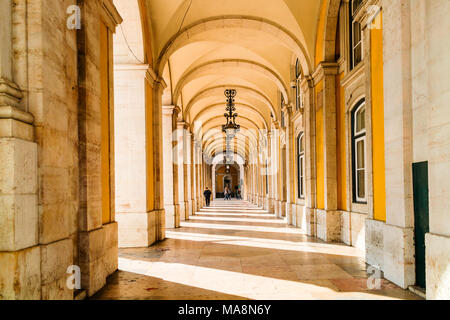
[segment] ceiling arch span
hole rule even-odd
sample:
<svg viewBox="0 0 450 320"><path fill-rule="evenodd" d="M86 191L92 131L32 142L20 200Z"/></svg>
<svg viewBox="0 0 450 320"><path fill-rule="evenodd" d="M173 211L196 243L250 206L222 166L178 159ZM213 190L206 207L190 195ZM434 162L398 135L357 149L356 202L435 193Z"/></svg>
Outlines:
<svg viewBox="0 0 450 320"><path fill-rule="evenodd" d="M222 164L221 161L223 161L223 157L226 156L226 153L221 153L223 154L217 154L214 158L212 162L213 165L218 164ZM243 156L237 154L233 154L233 156L238 156L237 159L234 159L237 164L241 165L245 165L245 159L241 157Z"/></svg>
<svg viewBox="0 0 450 320"><path fill-rule="evenodd" d="M202 141L203 147L210 143L210 142L215 140L226 141L225 139L226 137L224 133L217 130L213 128L213 129L209 130L204 136ZM257 142L258 142L256 134L250 131L246 133L240 132L236 135L235 140L239 142L249 143L252 147L253 148L257 146Z"/></svg>
<svg viewBox="0 0 450 320"><path fill-rule="evenodd" d="M248 144L252 146L252 148L257 146L257 141L254 135L247 135L240 133L239 132L236 136L230 143L236 143L241 144L243 145ZM202 146L205 147L215 141L219 141L224 143L225 145L226 143L226 136L224 135L219 135L213 134L215 135L209 135L207 138L205 137L202 142Z"/></svg>
<svg viewBox="0 0 450 320"><path fill-rule="evenodd" d="M261 17L231 15L227 16L218 16L200 20L184 28L171 37L169 41L164 46L160 53L159 57L156 64L156 69L159 75L161 75L164 67L172 54L184 46L188 44L196 41L195 37L205 32L213 30L234 28L249 29L255 30L269 34L273 36L281 42L286 47L298 56L300 62L305 75L309 75L312 69L312 66L306 49L304 45L288 30L276 23L267 19Z"/></svg>
<svg viewBox="0 0 450 320"><path fill-rule="evenodd" d="M218 142L215 142L211 144L205 149L205 153L209 156L207 157L214 157L217 152L223 153L226 152L226 146ZM233 153L237 152L245 159L248 157L250 150L248 146L238 145L233 145L231 149L232 154Z"/></svg>
<svg viewBox="0 0 450 320"><path fill-rule="evenodd" d="M244 69L254 71L260 73L270 80L275 83L278 88L283 95L285 101L290 101L288 93L289 92L288 87L279 73L257 62L240 59L226 59L222 60L216 60L208 62L187 71L183 74L174 91L174 101L178 101L180 95L182 90L186 84L201 76L212 72L217 74L221 68L236 68L240 70Z"/></svg>
<svg viewBox="0 0 450 320"><path fill-rule="evenodd" d="M325 22L324 34L323 37L324 37L323 56L325 61L332 61L335 59L336 45L336 36L338 20L340 4L341 4L341 0L327 0L327 14Z"/></svg>
<svg viewBox="0 0 450 320"><path fill-rule="evenodd" d="M210 119L201 125L203 126L197 129L202 131L201 132L206 132L211 129L216 129L221 130L221 129L223 122L222 116L217 116ZM248 130L248 132L252 132L253 131L248 129L260 129L260 125L259 127L253 120L243 117L239 117L240 119L240 123L239 123L242 129ZM197 132L197 134L200 134L200 132Z"/></svg>
<svg viewBox="0 0 450 320"><path fill-rule="evenodd" d="M276 116L277 114L273 105L269 98L264 94L257 90L249 87L244 86L223 85L219 86L211 87L199 92L189 101L184 110L183 114L183 118L186 119L190 112L192 107L198 102L203 99L210 97L214 97L218 96L223 97L223 92L227 89L235 89L239 91L254 97L263 103L270 111L274 117L274 120L276 120Z"/></svg>
<svg viewBox="0 0 450 320"><path fill-rule="evenodd" d="M247 137L242 137L242 139L238 139L230 143L230 147L233 151L236 148L241 148L246 151L244 153L246 159L248 157L251 151L256 149L256 146L248 139L245 138ZM211 139L207 140L203 149L206 154L210 155L212 149L216 149L219 147L224 149L225 151L226 147L226 139L224 138L222 139Z"/></svg>
<svg viewBox="0 0 450 320"><path fill-rule="evenodd" d="M264 129L265 129L269 128L267 120L264 117L262 113L256 108L248 104L238 103L236 103L237 112L240 114L240 110L244 109L247 112L251 111L250 112L255 115L261 120L264 125ZM198 121L196 120L201 121L200 119L204 116L208 116L207 114L213 110L217 111L217 109L224 106L224 103L217 103L219 104L214 104L206 107L199 112L195 117L192 122Z"/></svg>

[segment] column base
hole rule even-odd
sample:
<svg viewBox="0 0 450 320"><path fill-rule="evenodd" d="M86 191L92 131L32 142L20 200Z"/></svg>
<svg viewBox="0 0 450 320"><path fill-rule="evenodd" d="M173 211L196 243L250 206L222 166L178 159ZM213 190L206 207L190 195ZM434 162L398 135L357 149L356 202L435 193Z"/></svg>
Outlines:
<svg viewBox="0 0 450 320"><path fill-rule="evenodd" d="M312 208L304 207L304 212L306 223L306 232L308 236L315 237L317 236L317 220L316 209Z"/></svg>
<svg viewBox="0 0 450 320"><path fill-rule="evenodd" d="M118 269L118 222L112 222L98 229L79 233L80 253L79 257L82 276L81 281L82 288L87 290L87 295L90 297L106 285L106 278Z"/></svg>
<svg viewBox="0 0 450 320"><path fill-rule="evenodd" d="M271 198L268 198L268 209L267 209L269 213L275 214L275 199Z"/></svg>
<svg viewBox="0 0 450 320"><path fill-rule="evenodd" d="M287 219L287 224L289 225L293 225L292 205L291 203L285 202L285 215Z"/></svg>
<svg viewBox="0 0 450 320"><path fill-rule="evenodd" d="M384 266L384 246L383 233L385 222L375 220L371 219L366 219L365 224L365 243L366 263L370 265L375 267L380 270L383 270Z"/></svg>
<svg viewBox="0 0 450 320"><path fill-rule="evenodd" d="M323 210L317 209L316 213L317 217L317 236L318 238L327 242L341 242L341 211Z"/></svg>
<svg viewBox="0 0 450 320"><path fill-rule="evenodd" d="M365 241L366 263L382 271L385 278L406 290L410 286L415 284L415 266L413 228L404 228L387 224L381 221L377 221L372 219L366 219L365 222ZM427 255L430 250L427 243ZM427 271L432 267L427 264Z"/></svg>
<svg viewBox="0 0 450 320"><path fill-rule="evenodd" d="M40 268L41 262L41 253L40 246L34 246L29 248L18 251L8 252L0 252L0 295L2 300L41 300L41 272Z"/></svg>
<svg viewBox="0 0 450 320"><path fill-rule="evenodd" d="M158 235L158 225L161 225L161 221L158 221L158 214L154 211L150 212L130 213L116 213L116 220L119 224L118 231L119 237L118 244L119 248L147 247L161 239Z"/></svg>
<svg viewBox="0 0 450 320"><path fill-rule="evenodd" d="M341 241L346 244L360 249L365 251L365 241L366 237L365 228L365 221L367 218L366 214L357 213L355 212L341 211Z"/></svg>
<svg viewBox="0 0 450 320"><path fill-rule="evenodd" d="M193 205L192 200L188 200L187 203L187 208L188 220L190 216L193 216Z"/></svg>
<svg viewBox="0 0 450 320"><path fill-rule="evenodd" d="M165 208L165 222L166 228L170 229L174 228L178 228L180 225L179 205L177 204L171 204L167 205L166 203Z"/></svg>
<svg viewBox="0 0 450 320"><path fill-rule="evenodd" d="M450 300L450 275L448 271L448 264L450 260L450 238L445 236L428 233L425 237L426 239L426 282L427 286L426 293L426 298L429 300Z"/></svg>
<svg viewBox="0 0 450 320"><path fill-rule="evenodd" d="M287 208L286 203L287 205L286 201L280 201L280 216L283 217L287 217L286 212L286 206Z"/></svg>
<svg viewBox="0 0 450 320"><path fill-rule="evenodd" d="M276 200L274 201L275 213L278 218L282 218L281 206L281 202L280 200Z"/></svg>
<svg viewBox="0 0 450 320"><path fill-rule="evenodd" d="M383 255L384 259L383 264L383 270L385 278L391 281L406 290L410 285L414 285L415 283L414 232L414 228L404 228L387 224L383 225Z"/></svg>
<svg viewBox="0 0 450 320"><path fill-rule="evenodd" d="M181 221L185 221L189 219L188 210L188 203L185 201L181 202L179 205L180 222Z"/></svg>

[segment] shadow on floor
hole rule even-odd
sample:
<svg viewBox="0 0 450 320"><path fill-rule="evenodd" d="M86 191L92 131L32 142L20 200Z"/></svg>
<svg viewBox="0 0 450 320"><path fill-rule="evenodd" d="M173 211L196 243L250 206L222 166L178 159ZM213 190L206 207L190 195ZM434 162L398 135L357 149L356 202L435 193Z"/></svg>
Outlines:
<svg viewBox="0 0 450 320"><path fill-rule="evenodd" d="M227 221L200 220L205 212L212 218L213 207L203 210L190 221L183 222L183 228L167 230L166 235L167 239L149 248L119 249L119 272L112 277L105 288L93 298L98 299L174 299L253 299L420 299L419 297L398 287L387 280L381 279L379 288L371 291L369 287L376 284L376 279L369 279L372 275L367 273L362 251L340 244L329 244L307 236L298 229L286 227L271 214L272 223L263 224L240 220L242 216L235 216L240 212L248 218L253 207L244 202L234 202L232 214L221 213L220 217L226 217ZM261 219L257 214L253 219Z"/></svg>

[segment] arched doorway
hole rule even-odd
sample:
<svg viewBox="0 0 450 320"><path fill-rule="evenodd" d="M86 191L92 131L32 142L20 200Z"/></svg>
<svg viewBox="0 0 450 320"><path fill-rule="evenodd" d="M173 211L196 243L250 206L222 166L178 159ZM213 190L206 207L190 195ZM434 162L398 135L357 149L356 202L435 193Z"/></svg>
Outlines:
<svg viewBox="0 0 450 320"><path fill-rule="evenodd" d="M224 193L226 186L230 189L232 193L232 197L236 198L236 192L241 189L240 176L240 170L239 165L235 164L224 164L220 165L217 165L215 172L215 193L216 198L224 198Z"/></svg>

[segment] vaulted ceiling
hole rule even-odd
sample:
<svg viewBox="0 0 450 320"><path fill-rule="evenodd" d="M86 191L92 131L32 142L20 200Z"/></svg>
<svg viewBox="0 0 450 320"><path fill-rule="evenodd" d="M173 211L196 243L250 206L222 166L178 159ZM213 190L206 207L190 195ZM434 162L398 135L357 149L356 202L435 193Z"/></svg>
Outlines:
<svg viewBox="0 0 450 320"><path fill-rule="evenodd" d="M152 65L156 72L163 77L168 86L163 97L163 104L177 105L181 108L183 120L193 125L197 121L196 128L202 127L196 133L201 135L204 148L208 147L211 157L225 149L224 140L220 130L224 122L225 102L224 89L233 88L237 90L236 103L239 116L237 122L242 126L244 139L235 139L235 149L244 151L247 158L249 147L257 142L258 135L247 134L246 130L270 129L271 117L275 120L279 119L281 95L287 103L293 101L293 91L289 88L292 77L292 65L298 57L305 75L310 73L321 1L315 0L147 0L146 4L151 21ZM116 0L124 12L132 10L121 0Z"/></svg>

